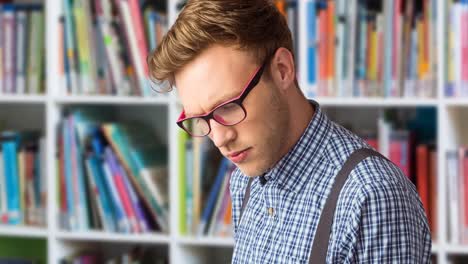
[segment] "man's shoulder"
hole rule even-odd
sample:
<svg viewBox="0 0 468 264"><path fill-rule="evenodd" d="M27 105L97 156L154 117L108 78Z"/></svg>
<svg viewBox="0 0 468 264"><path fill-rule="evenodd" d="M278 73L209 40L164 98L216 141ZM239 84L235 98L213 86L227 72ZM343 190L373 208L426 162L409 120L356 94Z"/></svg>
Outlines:
<svg viewBox="0 0 468 264"><path fill-rule="evenodd" d="M407 188L412 188L411 183L408 178L394 163L385 158L377 156L373 156L367 158L362 161L353 169L348 177L348 182L350 182L353 188L364 188L362 187L382 184L388 184L391 186L397 186ZM363 148L372 148L366 141L354 133L343 127L335 123L331 132L331 139L327 145L325 153L329 162L335 165L337 171L344 165L344 164L352 153L357 150Z"/></svg>

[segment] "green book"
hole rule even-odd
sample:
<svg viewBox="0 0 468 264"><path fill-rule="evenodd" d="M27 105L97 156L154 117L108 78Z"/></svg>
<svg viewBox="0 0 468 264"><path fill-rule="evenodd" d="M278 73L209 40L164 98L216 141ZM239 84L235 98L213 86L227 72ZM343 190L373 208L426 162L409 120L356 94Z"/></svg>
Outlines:
<svg viewBox="0 0 468 264"><path fill-rule="evenodd" d="M188 138L188 134L184 131L180 129L178 136L178 151L179 173L178 185L179 205L179 230L181 235L187 235L186 214L186 143Z"/></svg>

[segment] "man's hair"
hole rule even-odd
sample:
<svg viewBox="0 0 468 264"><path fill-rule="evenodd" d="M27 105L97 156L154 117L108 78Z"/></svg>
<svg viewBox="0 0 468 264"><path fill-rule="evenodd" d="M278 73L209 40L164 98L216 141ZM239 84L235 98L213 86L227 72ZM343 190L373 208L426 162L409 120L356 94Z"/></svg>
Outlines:
<svg viewBox="0 0 468 264"><path fill-rule="evenodd" d="M203 51L211 46L216 44L235 47L252 53L259 65L268 57L273 55L278 48L283 47L294 53L291 33L285 18L278 10L271 0L189 0L181 12L174 24L163 39L158 47L148 58L151 79L158 81L169 81L172 85L174 73L181 69Z"/></svg>

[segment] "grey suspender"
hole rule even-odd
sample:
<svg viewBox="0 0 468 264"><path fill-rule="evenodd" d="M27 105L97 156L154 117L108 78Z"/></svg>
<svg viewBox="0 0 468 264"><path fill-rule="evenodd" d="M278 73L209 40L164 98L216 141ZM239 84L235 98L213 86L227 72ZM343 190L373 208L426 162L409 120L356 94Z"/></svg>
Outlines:
<svg viewBox="0 0 468 264"><path fill-rule="evenodd" d="M361 161L371 156L378 156L384 158L381 154L371 149L363 148L355 151L350 155L337 175L334 183L325 204L321 214L314 238L311 253L309 259L309 263L326 263L326 259L328 248L328 243L331 231L335 210L340 192L350 173ZM246 190L241 208L240 219L242 218L242 215L250 196L250 189L253 178L250 177Z"/></svg>

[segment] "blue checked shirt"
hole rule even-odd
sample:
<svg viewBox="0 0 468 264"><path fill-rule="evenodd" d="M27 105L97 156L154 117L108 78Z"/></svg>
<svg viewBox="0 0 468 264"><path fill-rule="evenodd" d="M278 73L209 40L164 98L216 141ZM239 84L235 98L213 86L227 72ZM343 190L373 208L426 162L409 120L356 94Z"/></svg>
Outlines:
<svg viewBox="0 0 468 264"><path fill-rule="evenodd" d="M308 263L314 236L321 212L332 186L335 177L347 158L354 150L364 147L369 147L362 139L328 119L317 103L312 101L315 107L315 114L302 136L290 152L279 161L265 176L268 181L262 186L258 177L252 181L250 197L240 222L240 211L248 180L238 168L233 172L230 182L230 189L233 205L233 218L235 237L235 247L231 263ZM328 246L327 263L430 263L431 247L431 238L426 216L415 187L396 166L382 158L370 157L360 163L350 174L340 194L335 213Z"/></svg>

